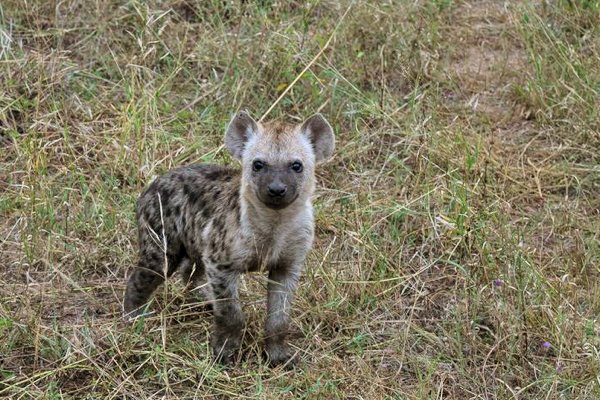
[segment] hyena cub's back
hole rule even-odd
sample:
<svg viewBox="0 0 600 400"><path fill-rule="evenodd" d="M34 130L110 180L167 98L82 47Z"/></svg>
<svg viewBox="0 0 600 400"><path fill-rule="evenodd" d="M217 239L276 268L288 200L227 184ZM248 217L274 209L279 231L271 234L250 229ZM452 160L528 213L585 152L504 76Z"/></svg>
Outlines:
<svg viewBox="0 0 600 400"><path fill-rule="evenodd" d="M139 313L156 287L178 268L189 280L207 279L209 299L213 301L214 319L212 346L217 358L226 362L232 361L239 347L244 320L237 292L239 274L263 267L269 272L266 350L271 363L277 364L289 361L291 354L285 343L292 296L313 238L312 196L314 189L314 169L316 163L329 157L334 149L333 131L323 117L317 114L298 126L256 123L247 113L239 113L229 124L225 137L225 143L230 152L242 162L242 171L211 165L198 165L178 168L157 179L142 195L137 204L140 259L128 282L124 305L126 314L133 315Z"/></svg>

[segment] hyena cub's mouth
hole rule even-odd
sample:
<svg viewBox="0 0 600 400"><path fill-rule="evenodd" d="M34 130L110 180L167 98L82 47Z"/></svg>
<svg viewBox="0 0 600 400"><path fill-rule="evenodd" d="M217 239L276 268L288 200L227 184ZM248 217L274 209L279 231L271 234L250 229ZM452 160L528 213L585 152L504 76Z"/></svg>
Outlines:
<svg viewBox="0 0 600 400"><path fill-rule="evenodd" d="M284 209L289 206L300 196L296 193L280 197L274 197L267 195L259 196L260 201L264 204L269 208L275 210L280 210Z"/></svg>

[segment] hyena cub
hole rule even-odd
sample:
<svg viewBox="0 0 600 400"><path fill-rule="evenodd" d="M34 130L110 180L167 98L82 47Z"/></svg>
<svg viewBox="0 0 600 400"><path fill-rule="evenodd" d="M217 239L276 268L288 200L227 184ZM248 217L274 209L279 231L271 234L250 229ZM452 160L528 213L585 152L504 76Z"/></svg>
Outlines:
<svg viewBox="0 0 600 400"><path fill-rule="evenodd" d="M206 280L214 315L214 326L211 344L215 356L225 364L232 362L240 346L244 317L238 297L238 281L241 273L263 269L268 271L268 305L266 325L266 352L272 365L288 362L293 355L285 343L293 293L297 285L307 252L311 248L314 232L311 198L315 188L315 165L331 156L335 145L333 130L323 116L316 114L297 127L275 123L259 124L245 112L240 112L232 119L225 133L225 146L242 164L241 171L214 165L196 165L177 168L156 179L139 198L136 211L139 233L140 262L128 280L124 303L125 312L130 316L139 314L155 289L179 267L185 279L198 283Z"/></svg>

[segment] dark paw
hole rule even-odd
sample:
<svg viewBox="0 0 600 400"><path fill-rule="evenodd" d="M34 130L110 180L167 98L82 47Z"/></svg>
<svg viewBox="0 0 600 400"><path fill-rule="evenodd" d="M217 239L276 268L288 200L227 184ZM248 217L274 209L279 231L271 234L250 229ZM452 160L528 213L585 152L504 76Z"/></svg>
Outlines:
<svg viewBox="0 0 600 400"><path fill-rule="evenodd" d="M221 336L216 338L213 338L212 345L213 354L217 362L225 366L230 366L234 364L237 360L239 354L240 348L240 339L235 337L225 337Z"/></svg>
<svg viewBox="0 0 600 400"><path fill-rule="evenodd" d="M286 345L282 344L266 344L266 353L269 365L272 367L283 365L287 369L291 369L297 362L297 353L290 348Z"/></svg>
<svg viewBox="0 0 600 400"><path fill-rule="evenodd" d="M130 311L126 308L123 314L123 320L127 323L131 323L141 317L151 316L155 312L149 311L147 309L147 305L143 305L136 308L134 307L130 307L129 309Z"/></svg>

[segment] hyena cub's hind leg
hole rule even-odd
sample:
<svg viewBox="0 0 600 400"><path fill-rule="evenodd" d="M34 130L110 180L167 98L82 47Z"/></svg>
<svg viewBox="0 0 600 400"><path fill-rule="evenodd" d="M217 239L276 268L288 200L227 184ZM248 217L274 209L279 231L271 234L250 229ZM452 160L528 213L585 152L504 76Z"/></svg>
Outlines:
<svg viewBox="0 0 600 400"><path fill-rule="evenodd" d="M195 262L190 259L186 257L180 264L179 269L183 282L189 290L194 290L203 285L206 280L205 275L204 263L200 262Z"/></svg>
<svg viewBox="0 0 600 400"><path fill-rule="evenodd" d="M134 317L140 315L153 292L165 279L165 268L167 277L171 275L188 256L182 246L169 246L166 256L166 264L164 251L157 245L147 232L142 231L139 238L140 244L140 251L138 264L128 279L124 301L124 309L126 317Z"/></svg>
<svg viewBox="0 0 600 400"><path fill-rule="evenodd" d="M194 303L200 303L202 311L209 312L213 311L212 302L212 294L206 277L204 265L202 261L196 262L189 258L185 258L180 265L179 270L184 284L187 290L190 295L189 300Z"/></svg>

